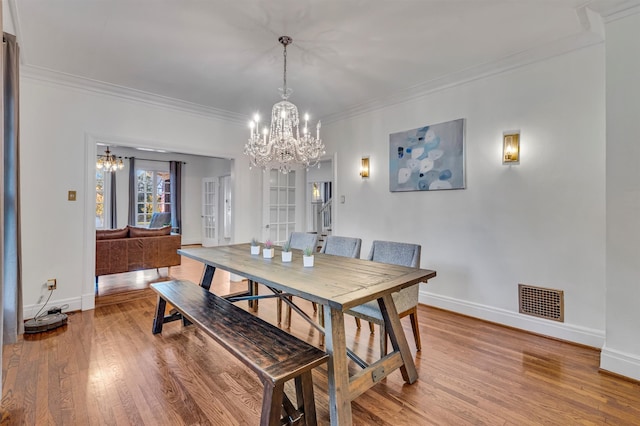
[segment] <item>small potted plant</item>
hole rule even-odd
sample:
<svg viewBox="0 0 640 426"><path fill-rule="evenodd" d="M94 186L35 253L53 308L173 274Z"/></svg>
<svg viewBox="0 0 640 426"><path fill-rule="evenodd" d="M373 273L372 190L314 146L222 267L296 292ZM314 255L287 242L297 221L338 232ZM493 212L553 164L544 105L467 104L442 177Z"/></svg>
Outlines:
<svg viewBox="0 0 640 426"><path fill-rule="evenodd" d="M263 249L263 257L269 259L274 257L274 249L271 240L267 239L265 243L265 247Z"/></svg>
<svg viewBox="0 0 640 426"><path fill-rule="evenodd" d="M306 267L313 267L314 263L314 259L313 250L311 247L308 247L304 249L303 254L303 266Z"/></svg>
<svg viewBox="0 0 640 426"><path fill-rule="evenodd" d="M292 260L292 253L290 248L290 244L288 242L283 245L281 254L282 256L282 262L291 262Z"/></svg>
<svg viewBox="0 0 640 426"><path fill-rule="evenodd" d="M251 241L251 255L258 255L260 252L260 247L258 242L254 237Z"/></svg>

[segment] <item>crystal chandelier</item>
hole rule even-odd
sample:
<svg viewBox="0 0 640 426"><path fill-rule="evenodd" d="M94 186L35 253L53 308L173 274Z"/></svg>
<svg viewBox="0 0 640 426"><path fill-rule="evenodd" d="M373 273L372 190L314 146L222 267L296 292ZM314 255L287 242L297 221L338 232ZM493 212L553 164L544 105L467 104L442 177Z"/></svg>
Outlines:
<svg viewBox="0 0 640 426"><path fill-rule="evenodd" d="M282 100L274 105L272 109L271 125L270 130L265 126L260 132L260 118L257 114L250 123L250 137L244 148L244 153L249 156L251 166L258 166L264 169L276 169L285 174L294 168L303 166L307 168L318 164L319 159L325 152L325 148L320 138L320 121L316 127L316 136L311 135L308 124L309 117L306 113L302 135L299 130L299 118L297 106L287 100L293 90L287 88L286 72L287 46L293 42L292 38L287 36L280 36L279 41L284 47L284 70L283 87L280 88Z"/></svg>
<svg viewBox="0 0 640 426"><path fill-rule="evenodd" d="M106 150L105 155L100 155L97 160L96 165L97 170L103 170L107 172L111 172L124 169L122 157L117 157L110 152L109 147L107 147Z"/></svg>

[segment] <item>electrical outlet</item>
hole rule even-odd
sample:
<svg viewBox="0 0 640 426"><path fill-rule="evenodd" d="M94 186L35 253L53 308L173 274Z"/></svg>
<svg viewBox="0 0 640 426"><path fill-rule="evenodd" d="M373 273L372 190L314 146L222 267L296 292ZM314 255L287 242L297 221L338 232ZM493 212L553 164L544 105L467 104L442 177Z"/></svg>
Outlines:
<svg viewBox="0 0 640 426"><path fill-rule="evenodd" d="M55 278L53 279L51 279L47 280L47 289L50 290L55 290L57 287L57 283Z"/></svg>

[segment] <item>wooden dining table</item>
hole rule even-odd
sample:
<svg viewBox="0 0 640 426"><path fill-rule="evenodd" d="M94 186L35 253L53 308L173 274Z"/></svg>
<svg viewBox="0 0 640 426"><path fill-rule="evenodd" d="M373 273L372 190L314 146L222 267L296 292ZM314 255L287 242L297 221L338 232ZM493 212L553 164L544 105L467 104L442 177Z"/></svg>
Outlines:
<svg viewBox="0 0 640 426"><path fill-rule="evenodd" d="M296 296L321 305L324 311L324 331L318 324L314 325L325 334L325 351L329 354L328 369L328 388L331 425L352 425L351 401L399 368L405 383L414 383L418 377L415 365L392 297L393 293L418 283L424 282L436 276L436 271L316 253L313 267L303 267L302 251L293 250L292 262L282 262L278 246L274 258L267 259L260 255L251 255L249 243L205 248L186 248L178 250L179 254L203 263L205 267L200 285L209 289L216 268L248 278L247 290L230 296L232 300L245 299L250 301L260 296L254 294L254 281L266 286L285 302L290 300L290 296ZM351 308L376 299L383 315L393 351L370 364L361 359L346 346L344 314ZM361 368L356 374L350 375L348 368L350 358Z"/></svg>

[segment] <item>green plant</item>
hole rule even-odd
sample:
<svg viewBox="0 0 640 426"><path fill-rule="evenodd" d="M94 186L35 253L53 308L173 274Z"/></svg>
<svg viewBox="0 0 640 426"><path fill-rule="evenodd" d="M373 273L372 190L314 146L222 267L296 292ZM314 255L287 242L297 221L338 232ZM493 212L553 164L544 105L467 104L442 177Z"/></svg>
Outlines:
<svg viewBox="0 0 640 426"><path fill-rule="evenodd" d="M252 238L251 242L251 246L258 246L259 244L257 239L253 238Z"/></svg>
<svg viewBox="0 0 640 426"><path fill-rule="evenodd" d="M271 240L269 239L267 239L265 243L265 248L267 249L271 249L273 244Z"/></svg>
<svg viewBox="0 0 640 426"><path fill-rule="evenodd" d="M313 251L312 247L308 247L304 249L304 255L307 256L311 256L313 255Z"/></svg>
<svg viewBox="0 0 640 426"><path fill-rule="evenodd" d="M282 250L284 252L289 252L291 248L289 243L288 242L283 245Z"/></svg>

